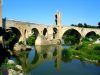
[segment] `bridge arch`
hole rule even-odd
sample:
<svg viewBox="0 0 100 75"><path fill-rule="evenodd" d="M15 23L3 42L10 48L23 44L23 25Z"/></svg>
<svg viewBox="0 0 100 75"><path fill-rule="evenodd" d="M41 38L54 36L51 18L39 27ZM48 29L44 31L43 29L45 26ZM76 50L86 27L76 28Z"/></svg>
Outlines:
<svg viewBox="0 0 100 75"><path fill-rule="evenodd" d="M13 50L13 48L16 43L19 42L20 39L21 37L21 33L20 30L17 28L16 27L9 27L9 29L6 29L6 34L5 34L5 37L4 37L5 41L9 41L9 44L8 44L9 45L8 47L9 47L9 49ZM11 40L10 39L11 39ZM9 40L10 40L10 41Z"/></svg>
<svg viewBox="0 0 100 75"><path fill-rule="evenodd" d="M39 34L39 32L37 28L32 28L31 33L33 33L35 36L36 39Z"/></svg>
<svg viewBox="0 0 100 75"><path fill-rule="evenodd" d="M72 29L67 29L63 34L61 40L62 38L62 43L64 44L68 42L68 44L71 44L74 43L72 44L79 43L82 36L80 35L82 34L78 33L80 32L75 29L71 28Z"/></svg>
<svg viewBox="0 0 100 75"><path fill-rule="evenodd" d="M16 41L20 41L19 40L22 35L21 31L17 28L15 27L9 27L9 29L6 29L6 33L7 32L15 34ZM10 35L11 35L11 34L10 33Z"/></svg>
<svg viewBox="0 0 100 75"><path fill-rule="evenodd" d="M85 37L92 38L92 39L96 37L96 32L95 31L92 31L88 32L85 36Z"/></svg>

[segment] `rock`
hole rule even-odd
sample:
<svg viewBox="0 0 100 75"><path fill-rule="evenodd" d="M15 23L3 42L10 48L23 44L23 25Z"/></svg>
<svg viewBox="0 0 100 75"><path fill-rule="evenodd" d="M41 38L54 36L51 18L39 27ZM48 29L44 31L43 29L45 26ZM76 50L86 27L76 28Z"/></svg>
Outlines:
<svg viewBox="0 0 100 75"><path fill-rule="evenodd" d="M93 39L91 38L89 38L89 41L93 41Z"/></svg>
<svg viewBox="0 0 100 75"><path fill-rule="evenodd" d="M14 50L17 51L26 50L26 45L21 44L20 46L17 42L14 47Z"/></svg>
<svg viewBox="0 0 100 75"><path fill-rule="evenodd" d="M52 44L59 45L61 44L61 40L59 39L53 39L52 42Z"/></svg>
<svg viewBox="0 0 100 75"><path fill-rule="evenodd" d="M31 50L31 46L26 46L26 50L27 49Z"/></svg>
<svg viewBox="0 0 100 75"><path fill-rule="evenodd" d="M16 63L12 60L8 60L7 64L14 64Z"/></svg>
<svg viewBox="0 0 100 75"><path fill-rule="evenodd" d="M22 66L18 65L16 65L16 67L17 69L22 71Z"/></svg>
<svg viewBox="0 0 100 75"><path fill-rule="evenodd" d="M91 44L87 45L91 47L93 45Z"/></svg>
<svg viewBox="0 0 100 75"><path fill-rule="evenodd" d="M96 44L100 44L100 38L98 39L93 43Z"/></svg>
<svg viewBox="0 0 100 75"><path fill-rule="evenodd" d="M40 35L39 34L35 42L35 45L50 45L52 41L48 39L44 36Z"/></svg>
<svg viewBox="0 0 100 75"><path fill-rule="evenodd" d="M3 74L6 75L24 75L24 73L21 65L16 65L14 69L10 68L12 69L4 70L3 72L9 71L8 72L8 74ZM6 64L15 64L13 60L8 60L8 63Z"/></svg>
<svg viewBox="0 0 100 75"><path fill-rule="evenodd" d="M15 70L11 69L9 69L8 72L9 74L7 75L17 75L17 72Z"/></svg>
<svg viewBox="0 0 100 75"><path fill-rule="evenodd" d="M23 73L19 73L18 75L25 75Z"/></svg>
<svg viewBox="0 0 100 75"><path fill-rule="evenodd" d="M80 57L76 55L75 57L78 58Z"/></svg>

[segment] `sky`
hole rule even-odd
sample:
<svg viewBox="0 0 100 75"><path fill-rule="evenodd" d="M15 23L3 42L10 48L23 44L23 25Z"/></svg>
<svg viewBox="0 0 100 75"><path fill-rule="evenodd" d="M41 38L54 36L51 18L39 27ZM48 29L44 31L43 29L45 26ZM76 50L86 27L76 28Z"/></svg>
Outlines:
<svg viewBox="0 0 100 75"><path fill-rule="evenodd" d="M8 19L14 19L14 20L30 22L35 23L51 25L55 25L55 16L54 16L58 9L61 13L62 17L62 24L68 26L72 24L85 23L90 24L88 25L93 25L97 26L100 21L100 0L3 0L2 4L3 8L2 6L3 14L3 18L6 17Z"/></svg>

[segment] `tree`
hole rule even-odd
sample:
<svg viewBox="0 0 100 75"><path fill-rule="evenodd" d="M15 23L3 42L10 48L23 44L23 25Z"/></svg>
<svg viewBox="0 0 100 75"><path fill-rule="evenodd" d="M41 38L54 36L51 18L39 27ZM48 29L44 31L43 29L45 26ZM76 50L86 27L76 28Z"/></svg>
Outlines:
<svg viewBox="0 0 100 75"><path fill-rule="evenodd" d="M70 29L66 31L63 36L64 43L67 45L71 45L78 44L80 41L81 36L79 32L73 29Z"/></svg>
<svg viewBox="0 0 100 75"><path fill-rule="evenodd" d="M89 26L85 23L84 22L84 27L88 28L87 27Z"/></svg>
<svg viewBox="0 0 100 75"><path fill-rule="evenodd" d="M100 30L100 22L98 22L98 27Z"/></svg>
<svg viewBox="0 0 100 75"><path fill-rule="evenodd" d="M75 24L71 24L71 26L77 26Z"/></svg>
<svg viewBox="0 0 100 75"><path fill-rule="evenodd" d="M78 27L83 27L82 23L80 23L79 22Z"/></svg>
<svg viewBox="0 0 100 75"><path fill-rule="evenodd" d="M26 40L27 45L31 45L29 46L35 45L35 41L36 39L34 34L30 35L32 36L29 36Z"/></svg>

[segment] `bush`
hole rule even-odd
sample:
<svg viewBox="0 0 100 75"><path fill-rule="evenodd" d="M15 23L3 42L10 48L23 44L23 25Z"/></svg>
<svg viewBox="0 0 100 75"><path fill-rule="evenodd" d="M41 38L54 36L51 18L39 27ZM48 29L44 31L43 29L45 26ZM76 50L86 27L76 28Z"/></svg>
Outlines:
<svg viewBox="0 0 100 75"><path fill-rule="evenodd" d="M100 50L100 44L94 46L94 50Z"/></svg>
<svg viewBox="0 0 100 75"><path fill-rule="evenodd" d="M32 36L28 36L30 37L26 39L26 44L31 46L36 44L35 43L36 38L34 34L30 35Z"/></svg>
<svg viewBox="0 0 100 75"><path fill-rule="evenodd" d="M83 41L89 41L89 39L90 38L86 37L81 40Z"/></svg>
<svg viewBox="0 0 100 75"><path fill-rule="evenodd" d="M76 45L76 46L75 50L79 50L83 48L83 45Z"/></svg>
<svg viewBox="0 0 100 75"><path fill-rule="evenodd" d="M87 58L87 59L91 60L98 60L99 62L100 58L100 44L91 44L94 42L90 41L85 41L88 40L84 38L84 42L83 40L82 44L77 45L79 44L71 46L68 50L70 50L72 52L73 58L75 56L79 56L80 60L83 60ZM92 61L94 62L96 61Z"/></svg>
<svg viewBox="0 0 100 75"><path fill-rule="evenodd" d="M67 62L71 59L72 55L72 52L70 50L66 50L66 49L62 51L62 61Z"/></svg>
<svg viewBox="0 0 100 75"><path fill-rule="evenodd" d="M7 64L8 60L8 58L6 58L3 64L2 63L0 70L1 68L0 73L0 75L8 75L8 69L14 69L15 68L15 64Z"/></svg>

